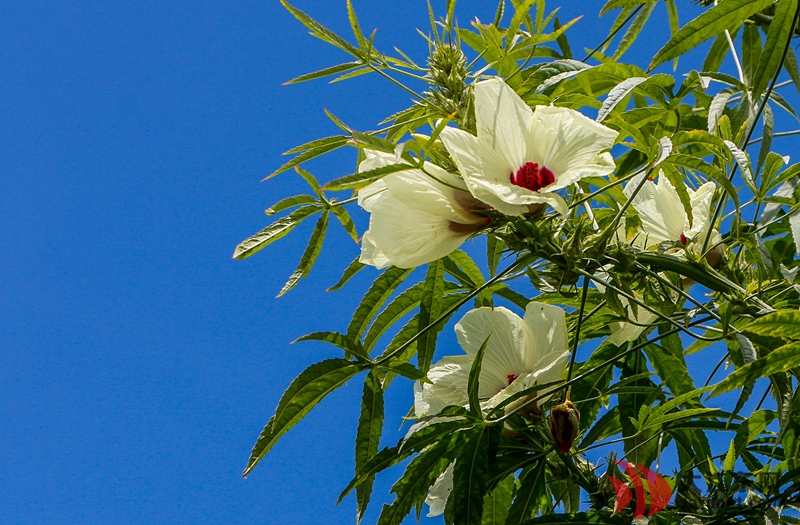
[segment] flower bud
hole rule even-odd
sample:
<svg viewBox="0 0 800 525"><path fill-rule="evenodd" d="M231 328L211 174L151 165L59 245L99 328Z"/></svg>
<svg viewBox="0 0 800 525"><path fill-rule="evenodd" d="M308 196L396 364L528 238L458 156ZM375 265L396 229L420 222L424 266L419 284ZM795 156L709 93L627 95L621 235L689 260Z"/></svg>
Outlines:
<svg viewBox="0 0 800 525"><path fill-rule="evenodd" d="M570 400L566 401L551 408L550 417L550 429L558 450L562 454L567 454L570 450L579 430L580 413Z"/></svg>

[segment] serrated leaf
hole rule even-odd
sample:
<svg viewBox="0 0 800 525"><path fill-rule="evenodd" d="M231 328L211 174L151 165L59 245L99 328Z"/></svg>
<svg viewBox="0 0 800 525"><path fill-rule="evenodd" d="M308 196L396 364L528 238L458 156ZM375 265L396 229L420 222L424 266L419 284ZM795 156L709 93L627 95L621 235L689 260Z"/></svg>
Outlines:
<svg viewBox="0 0 800 525"><path fill-rule="evenodd" d="M489 460L492 453L492 449L496 449L501 427L497 426L480 426L469 436L460 450L454 469L454 485L450 498L453 498L453 507L454 523L469 525L480 525L482 520L485 489L489 471Z"/></svg>
<svg viewBox="0 0 800 525"><path fill-rule="evenodd" d="M324 189L331 191L339 191L362 188L392 173L416 169L412 165L402 164L392 164L371 170L359 172L335 179L325 184Z"/></svg>
<svg viewBox="0 0 800 525"><path fill-rule="evenodd" d="M784 48L789 45L794 32L794 28L796 23L795 14L798 8L798 0L781 0L776 3L775 13L769 25L767 36L757 69L753 77L751 91L753 99L757 101L769 82L778 72L784 53Z"/></svg>
<svg viewBox="0 0 800 525"><path fill-rule="evenodd" d="M384 406L383 391L381 387L381 382L374 370L367 374L364 384L360 413L355 443L355 469L357 473L370 458L377 454L383 425L384 413ZM361 519L369 503L374 477L370 477L356 487L357 513L357 522Z"/></svg>
<svg viewBox="0 0 800 525"><path fill-rule="evenodd" d="M430 364L435 351L437 337L442 326L441 322L438 326L430 326L436 321L443 311L442 304L442 298L444 294L444 278L445 272L443 259L439 259L428 264L428 269L420 303L418 333L426 332L417 339L417 352L418 366L425 374L429 370Z"/></svg>
<svg viewBox="0 0 800 525"><path fill-rule="evenodd" d="M612 58L617 61L633 44L645 25L657 3L656 1L651 1L644 4L642 9L638 13L621 39L619 44Z"/></svg>
<svg viewBox="0 0 800 525"><path fill-rule="evenodd" d="M347 354L351 354L356 356L367 362L371 362L371 358L360 342L352 340L340 333L327 331L321 331L304 335L292 342L292 344L304 341L316 341L327 342L344 350Z"/></svg>
<svg viewBox="0 0 800 525"><path fill-rule="evenodd" d="M513 474L509 474L489 493L484 496L483 514L481 520L481 525L504 525L512 502L515 478Z"/></svg>
<svg viewBox="0 0 800 525"><path fill-rule="evenodd" d="M326 141L325 143L306 150L281 166L262 180L263 181L267 180L302 163L337 149L343 146L348 142L349 138L344 136L338 136L321 139Z"/></svg>
<svg viewBox="0 0 800 525"><path fill-rule="evenodd" d="M365 264L360 262L360 257L358 257L351 262L351 264L345 270L342 276L338 282L334 285L326 290L328 292L334 291L339 289L351 279L355 274L366 266Z"/></svg>
<svg viewBox="0 0 800 525"><path fill-rule="evenodd" d="M422 291L424 283L418 283L401 293L378 315L370 327L364 340L365 347L372 349L380 337L392 326L412 310L417 307L422 296Z"/></svg>
<svg viewBox="0 0 800 525"><path fill-rule="evenodd" d="M400 525L416 503L425 499L428 491L438 477L452 461L453 450L456 446L460 437L459 433L455 433L436 443L413 459L407 468L402 478L392 486L392 493L398 495L391 505L385 505L378 520L377 525Z"/></svg>
<svg viewBox="0 0 800 525"><path fill-rule="evenodd" d="M800 340L800 311L787 309L770 313L754 321L748 325L742 328L742 330L760 335L776 337L791 340Z"/></svg>
<svg viewBox="0 0 800 525"><path fill-rule="evenodd" d="M290 277L278 295L279 298L292 289L300 279L308 276L321 250L328 225L328 218L329 214L327 209L320 217L313 231L308 244L295 271Z"/></svg>
<svg viewBox="0 0 800 525"><path fill-rule="evenodd" d="M540 460L536 464L524 469L519 479L519 487L517 491L506 521L506 525L518 525L525 522L534 515L539 506L540 499L546 497L545 474L546 461Z"/></svg>
<svg viewBox="0 0 800 525"><path fill-rule="evenodd" d="M486 282L485 278L476 263L464 252L460 250L455 250L446 257L457 265L471 281L473 289L483 286ZM483 306L493 306L492 297L492 292L488 289L484 289L476 296L476 307Z"/></svg>
<svg viewBox="0 0 800 525"><path fill-rule="evenodd" d="M762 134L762 139L759 151L756 167L756 175L760 172L765 163L770 152L773 138L774 126L774 117L769 104L765 103L763 106L762 119L763 123Z"/></svg>
<svg viewBox="0 0 800 525"><path fill-rule="evenodd" d="M336 65L325 68L312 72L300 75L288 81L284 82L284 85L289 85L303 82L338 74L352 70L363 66L362 61L355 61Z"/></svg>
<svg viewBox="0 0 800 525"><path fill-rule="evenodd" d="M708 133L716 135L717 131L717 124L720 118L723 114L729 100L735 92L735 90L727 88L716 94L709 105L708 114Z"/></svg>
<svg viewBox="0 0 800 525"><path fill-rule="evenodd" d="M372 320L394 291L411 273L414 269L403 269L394 267L390 267L381 274L374 282L363 298L353 315L347 331L347 337L353 340L360 340Z"/></svg>
<svg viewBox="0 0 800 525"><path fill-rule="evenodd" d="M256 234L246 239L239 244L234 251L233 258L238 260L242 260L252 255L286 235L306 218L315 213L322 211L324 207L317 205L310 205L299 208L289 215L278 220L268 226Z"/></svg>
<svg viewBox="0 0 800 525"><path fill-rule="evenodd" d="M353 240L357 243L359 239L355 224L346 209L341 206L332 206L331 211Z"/></svg>
<svg viewBox="0 0 800 525"><path fill-rule="evenodd" d="M724 380L716 384L710 394L710 398L743 386L747 383L754 380L791 369L800 365L800 343L794 342L783 346L771 352L766 356L757 360L738 369L731 374Z"/></svg>
<svg viewBox="0 0 800 525"><path fill-rule="evenodd" d="M269 216L274 215L274 214L285 210L289 208L299 206L305 204L317 204L318 202L313 196L303 194L289 197L283 199L269 208L265 209L265 214Z"/></svg>
<svg viewBox="0 0 800 525"><path fill-rule="evenodd" d="M729 149L741 172L744 180L752 192L757 192L757 189L751 168L749 159L746 153L738 148L733 142L726 140L725 143Z"/></svg>
<svg viewBox="0 0 800 525"><path fill-rule="evenodd" d="M504 250L505 250L505 246L504 242L493 235L487 233L487 264L489 269L490 277L492 277L497 273L497 269Z"/></svg>
<svg viewBox="0 0 800 525"><path fill-rule="evenodd" d="M347 52L356 57L361 57L359 50L302 11L292 6L285 0L281 0L282 5L298 20L310 30L310 34Z"/></svg>
<svg viewBox="0 0 800 525"><path fill-rule="evenodd" d="M328 394L343 384L349 379L363 370L366 366L344 359L329 359L310 366L293 381L283 395L273 416L260 435L252 451L246 468L243 473L243 477L247 475L269 451L274 446L278 439L298 422Z"/></svg>
<svg viewBox="0 0 800 525"><path fill-rule="evenodd" d="M313 192L319 197L322 202L328 202L324 195L321 187L319 183L313 175L299 166L296 166L294 169L304 180L312 189Z"/></svg>
<svg viewBox="0 0 800 525"><path fill-rule="evenodd" d="M773 0L726 0L706 11L683 27L670 40L655 56L648 67L648 71L665 62L681 55L694 48L699 44L721 33L726 29L731 29L756 13L772 5Z"/></svg>
<svg viewBox="0 0 800 525"><path fill-rule="evenodd" d="M639 85L648 80L648 77L633 77L624 80L612 88L604 101L596 119L597 122L602 122L609 115L616 105Z"/></svg>
<svg viewBox="0 0 800 525"><path fill-rule="evenodd" d="M492 334L490 333L482 344L471 365L468 380L468 395L470 411L474 416L484 420L481 408L479 397L479 382L482 365L486 349Z"/></svg>

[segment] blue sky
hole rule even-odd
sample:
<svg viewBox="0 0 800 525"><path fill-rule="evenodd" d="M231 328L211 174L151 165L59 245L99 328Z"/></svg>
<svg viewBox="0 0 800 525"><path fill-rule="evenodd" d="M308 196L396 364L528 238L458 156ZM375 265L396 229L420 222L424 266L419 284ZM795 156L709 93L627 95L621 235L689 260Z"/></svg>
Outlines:
<svg viewBox="0 0 800 525"><path fill-rule="evenodd" d="M300 178L291 172L264 183L258 182L283 162L282 151L336 131L322 111L325 107L356 129L373 129L383 117L409 105L408 95L371 76L333 85L320 82L284 87L282 81L348 59L314 38L275 1L50 2L6 1L0 8L0 178L0 242L4 248L0 286L0 518L3 523L171 523L353 523L353 498L334 508L335 499L351 477L360 382L354 381L332 395L286 436L246 481L240 477L251 447L286 386L305 366L336 354L332 347L310 343L288 345L296 337L317 330L343 330L375 272L365 271L341 292L325 293L357 253L357 247L340 229L332 228L322 253L322 263L285 298L274 298L298 261L312 223L245 262L230 260L235 244L269 223L262 210L283 197L304 191ZM376 44L388 53L395 44L422 62L428 48L415 29L428 30L424 1L353 1L366 33L378 27ZM613 18L596 19L603 2L564 2L561 20L587 15L570 34L574 51L597 44ZM412 399L410 384L397 381L387 400L386 444L393 443ZM335 30L348 34L344 2L298 1L296 5ZM322 181L353 172L355 152L352 148L306 166ZM495 2L459 2L459 21L493 18ZM375 521L381 501L389 501L390 475L378 479L367 523ZM649 58L668 36L652 21L652 42L642 40L634 55ZM452 353L456 344L448 327L440 346ZM355 217L363 233L366 216ZM685 23L689 5L680 1Z"/></svg>

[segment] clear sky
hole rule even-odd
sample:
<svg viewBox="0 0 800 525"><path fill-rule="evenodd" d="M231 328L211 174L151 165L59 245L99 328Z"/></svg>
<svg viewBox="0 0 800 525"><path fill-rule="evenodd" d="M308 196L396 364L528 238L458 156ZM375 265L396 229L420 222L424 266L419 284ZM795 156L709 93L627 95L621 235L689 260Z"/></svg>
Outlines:
<svg viewBox="0 0 800 525"><path fill-rule="evenodd" d="M312 343L288 344L297 337L316 330L343 330L375 272L365 271L341 292L325 293L357 253L357 246L338 228L332 228L317 268L292 293L276 301L275 296L298 262L312 223L245 262L230 260L235 244L269 223L262 210L283 197L305 191L294 172L260 184L260 180L283 162L280 153L296 145L337 131L322 113L325 107L356 129L374 129L381 118L409 105L407 95L374 76L332 85L320 82L284 87L281 83L300 74L345 61L347 57L315 39L274 0L230 1L45 2L8 0L0 6L0 243L3 247L0 308L0 524L354 523L353 497L334 508L335 499L351 477L360 383L355 380L328 398L284 438L246 481L239 477L254 442L290 381L310 363L338 355L333 347ZM427 46L414 29L428 30L424 1L353 1L366 33L377 27L376 46L389 53L394 44L422 62ZM614 17L596 18L603 1L563 2L561 21L587 14L570 34L574 50L592 47L604 37ZM389 392L385 443L395 444L401 420L412 402L411 384L398 381ZM349 34L344 2L297 1L296 5L335 30ZM323 181L354 172L355 150L349 149L306 166ZM459 23L494 17L495 1L459 1ZM375 522L382 501L390 501L391 475L378 478L367 523ZM668 35L652 20L652 41L635 49L635 56L650 58ZM451 328L447 328L439 349L457 353ZM684 23L694 7L680 0ZM362 233L366 216L356 217Z"/></svg>

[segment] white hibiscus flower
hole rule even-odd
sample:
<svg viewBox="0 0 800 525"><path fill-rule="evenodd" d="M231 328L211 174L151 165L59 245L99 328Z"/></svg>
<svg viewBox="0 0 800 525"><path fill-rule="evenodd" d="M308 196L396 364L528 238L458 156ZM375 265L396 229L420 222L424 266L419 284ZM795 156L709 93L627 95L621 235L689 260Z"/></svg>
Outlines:
<svg viewBox="0 0 800 525"><path fill-rule="evenodd" d="M527 305L524 319L504 307L493 308L483 307L469 311L455 327L458 342L467 355L447 357L433 365L427 375L431 383L415 383L415 412L418 416L435 415L448 405L468 406L468 383L470 368L482 345L491 334L484 354L479 381L479 396L483 410L488 411L512 395L535 385L555 382L562 378L569 355L564 309L554 306L532 302ZM426 502L429 506L429 517L443 513L453 483L453 463L430 488ZM422 427L418 425L412 432ZM544 397L539 403L548 400Z"/></svg>
<svg viewBox="0 0 800 525"><path fill-rule="evenodd" d="M417 168L390 174L358 191L358 203L371 214L369 228L363 236L360 262L380 268L392 265L403 268L412 268L443 257L459 247L466 239L489 223L489 218L473 211L485 206L471 196L461 179L428 162L424 168L430 175ZM359 166L360 172L394 164L397 158L392 154L369 150L365 150L366 158Z"/></svg>
<svg viewBox="0 0 800 525"><path fill-rule="evenodd" d="M634 243L646 248L658 245L666 241L686 245L688 241L698 237L699 250L710 229L710 207L715 189L714 183L709 181L695 190L687 188L690 199L693 220L691 224L676 189L662 172L659 176L657 184L650 180L646 181L631 203L641 219L643 231L634 239ZM644 173L630 180L623 190L628 199L643 180ZM718 240L719 233L713 230L711 242Z"/></svg>
<svg viewBox="0 0 800 525"><path fill-rule="evenodd" d="M614 160L608 151L613 145L618 133L571 109L547 106L537 106L533 110L500 77L476 83L474 87L477 137L462 130L449 127L444 129L440 136L471 192L475 197L507 215L518 215L526 213L530 204L546 203L564 215L567 211L567 204L556 192L585 177L609 175L615 168Z"/></svg>

